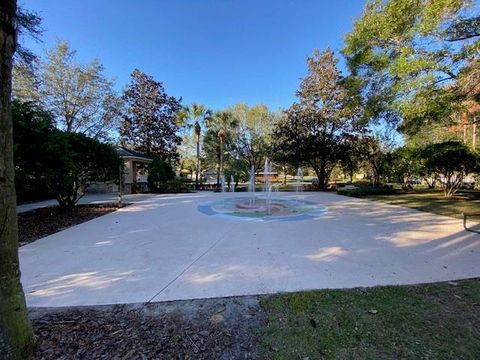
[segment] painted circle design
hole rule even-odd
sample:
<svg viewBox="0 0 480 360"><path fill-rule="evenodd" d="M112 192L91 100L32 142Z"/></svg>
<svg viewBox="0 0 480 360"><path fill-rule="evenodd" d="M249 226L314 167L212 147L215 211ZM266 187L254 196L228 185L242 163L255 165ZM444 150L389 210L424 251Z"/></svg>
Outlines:
<svg viewBox="0 0 480 360"><path fill-rule="evenodd" d="M277 197L271 198L269 203L267 197L228 197L198 205L198 211L206 215L246 221L262 221L266 222L277 221L286 221L315 220L327 213L327 209L324 205L304 200L299 198Z"/></svg>

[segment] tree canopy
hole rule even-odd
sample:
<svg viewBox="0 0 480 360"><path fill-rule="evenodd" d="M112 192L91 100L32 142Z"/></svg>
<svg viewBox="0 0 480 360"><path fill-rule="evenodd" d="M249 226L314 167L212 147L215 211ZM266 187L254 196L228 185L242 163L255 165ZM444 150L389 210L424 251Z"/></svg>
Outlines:
<svg viewBox="0 0 480 360"><path fill-rule="evenodd" d="M157 155L165 160L170 159L178 159L177 147L181 142L181 138L178 133L179 129L177 122L177 114L181 109L181 100L166 94L162 83L154 80L153 77L146 74L135 68L131 75L131 82L124 92L123 97L126 106L126 110L122 120L120 130L121 142L126 145L131 147L136 150L144 152L150 155Z"/></svg>
<svg viewBox="0 0 480 360"><path fill-rule="evenodd" d="M18 61L14 69L14 87L13 96L21 102L33 102L41 106L53 115L58 128L70 132L76 132L100 139L110 139L113 135L113 131L117 127L122 108L122 102L113 89L114 81L104 76L104 67L97 58L88 63L83 65L76 60L76 53L67 42L58 42L53 48L47 51L44 59L40 60L38 66L33 66L23 61Z"/></svg>
<svg viewBox="0 0 480 360"><path fill-rule="evenodd" d="M370 0L366 6L361 18L355 22L353 31L346 36L344 52L348 66L362 95L364 108L369 119L381 118L402 121L402 130L408 135L416 132L421 126L439 122L448 123L451 119L451 114L461 109L463 100L469 97L471 89L457 86L460 81L469 77L471 67L477 67L478 63L475 59L480 48L478 22L478 16L469 11L470 0L441 0L437 1L419 0Z"/></svg>
<svg viewBox="0 0 480 360"><path fill-rule="evenodd" d="M236 121L237 126L232 138L231 154L233 158L245 163L243 168L249 169L253 166L256 169L260 169L264 162L266 157L270 157L271 137L274 125L277 120L277 114L271 112L267 106L261 104L250 107L243 103L239 103L227 109Z"/></svg>
<svg viewBox="0 0 480 360"><path fill-rule="evenodd" d="M463 144L453 141L449 141L441 143L429 145L421 151L421 155L424 160L424 166L429 171L438 174L440 182L444 189L444 193L446 197L452 197L461 184L465 176L473 172L480 170L480 159L478 155L473 152Z"/></svg>
<svg viewBox="0 0 480 360"><path fill-rule="evenodd" d="M297 92L298 102L290 107L274 129L274 153L277 159L287 161L296 165L307 165L313 168L318 178L320 188L326 189L331 171L346 153L345 148L349 143L346 139L345 134L353 135L357 129L357 120L351 99L337 65L337 60L330 49L323 52L315 50L313 55L307 59L308 75L303 79Z"/></svg>

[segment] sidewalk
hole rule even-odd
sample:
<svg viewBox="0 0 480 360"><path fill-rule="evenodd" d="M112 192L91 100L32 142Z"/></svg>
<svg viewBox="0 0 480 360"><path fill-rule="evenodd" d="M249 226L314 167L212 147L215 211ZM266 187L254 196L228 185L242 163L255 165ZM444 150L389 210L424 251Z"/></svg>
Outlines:
<svg viewBox="0 0 480 360"><path fill-rule="evenodd" d="M116 203L118 200L117 193L101 193L97 194L88 194L84 196L79 200L78 204L91 204L112 203ZM21 213L29 211L36 209L54 206L58 205L57 201L53 199L47 200L36 202L24 204L17 206L17 213ZM147 199L156 195L157 194L124 194L123 197L123 203L135 203Z"/></svg>

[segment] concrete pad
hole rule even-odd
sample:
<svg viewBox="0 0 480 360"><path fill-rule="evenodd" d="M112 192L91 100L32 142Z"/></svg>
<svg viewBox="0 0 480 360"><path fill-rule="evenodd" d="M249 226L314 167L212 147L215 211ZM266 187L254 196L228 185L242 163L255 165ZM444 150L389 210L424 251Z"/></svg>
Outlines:
<svg viewBox="0 0 480 360"><path fill-rule="evenodd" d="M328 213L315 220L276 222L248 222L202 214L197 209L197 205L232 194L197 193L188 194L152 196L128 207L73 227L19 248L23 283L28 305L41 307L110 304L261 294L312 289L420 283L476 277L480 276L480 235L463 230L461 220L445 217L401 207L325 193L303 193L305 200L322 203L328 207ZM280 193L278 197L291 197L289 193Z"/></svg>

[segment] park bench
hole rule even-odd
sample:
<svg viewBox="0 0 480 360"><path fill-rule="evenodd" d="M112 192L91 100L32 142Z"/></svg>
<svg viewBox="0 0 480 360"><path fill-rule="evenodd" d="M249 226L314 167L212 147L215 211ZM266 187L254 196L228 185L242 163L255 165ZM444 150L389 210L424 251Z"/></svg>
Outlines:
<svg viewBox="0 0 480 360"><path fill-rule="evenodd" d="M464 225L465 230L473 232L480 233L480 231L472 229L467 227L467 218L470 217L480 217L480 212L467 212L463 214L464 216L463 223L463 227Z"/></svg>

